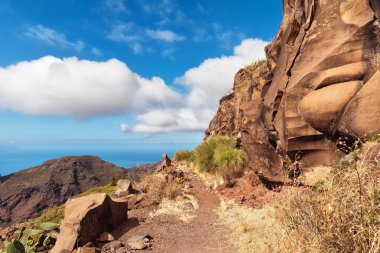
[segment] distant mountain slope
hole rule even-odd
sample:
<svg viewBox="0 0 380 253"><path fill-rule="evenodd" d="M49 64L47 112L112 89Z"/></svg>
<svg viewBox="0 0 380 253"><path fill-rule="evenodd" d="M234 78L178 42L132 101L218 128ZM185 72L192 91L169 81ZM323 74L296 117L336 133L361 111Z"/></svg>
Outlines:
<svg viewBox="0 0 380 253"><path fill-rule="evenodd" d="M140 168L132 168L127 170L102 160L98 157L92 156L71 156L47 161L41 165L18 172L1 178L0 189L0 226L22 221L22 220L38 216L43 210L49 207L63 204L68 198L94 187L108 184L113 176L118 177L123 177L127 176L134 177L137 172Z"/></svg>

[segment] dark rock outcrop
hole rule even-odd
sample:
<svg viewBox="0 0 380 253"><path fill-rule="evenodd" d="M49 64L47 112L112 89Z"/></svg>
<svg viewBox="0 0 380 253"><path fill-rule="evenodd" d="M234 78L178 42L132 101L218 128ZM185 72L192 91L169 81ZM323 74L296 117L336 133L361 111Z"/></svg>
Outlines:
<svg viewBox="0 0 380 253"><path fill-rule="evenodd" d="M47 161L41 165L12 174L2 178L2 182L0 185L0 226L4 226L38 216L46 208L63 204L69 198L85 191L91 188L108 184L112 177L120 178L125 177L134 178L138 175L138 171L144 169L140 168L126 170L113 164L104 161L97 157L91 156L85 156L75 157L71 156Z"/></svg>
<svg viewBox="0 0 380 253"><path fill-rule="evenodd" d="M284 17L278 33L274 41L266 47L267 60L241 70L236 74L233 92L221 99L219 109L206 132L206 138L211 135L220 134L234 136L240 133L242 145L248 155L250 167L266 180L284 182L291 181L293 176L308 171L311 167L332 164L342 156L344 150L335 144L341 139L348 140L370 135L380 132L380 26L379 22L380 12L379 0L348 0L344 1L334 0L283 0L283 11Z"/></svg>

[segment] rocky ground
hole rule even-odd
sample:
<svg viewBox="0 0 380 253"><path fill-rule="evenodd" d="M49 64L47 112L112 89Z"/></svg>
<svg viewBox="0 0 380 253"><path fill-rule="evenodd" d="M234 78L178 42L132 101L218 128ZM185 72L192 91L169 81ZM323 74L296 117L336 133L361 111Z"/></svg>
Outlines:
<svg viewBox="0 0 380 253"><path fill-rule="evenodd" d="M222 252L237 252L228 239L229 230L221 224L216 212L220 205L220 199L214 190L207 188L202 180L194 173L186 174L192 187L189 192L192 195L197 199L198 207L196 210L191 204L189 207L193 218L186 222L180 220L176 215L168 214L162 214L151 218L152 207L131 210L129 213L128 221L112 232L120 241L126 244L129 238L136 235L140 235L149 234L152 238L152 247L145 249L150 252L181 252L185 253Z"/></svg>
<svg viewBox="0 0 380 253"><path fill-rule="evenodd" d="M100 194L92 195L66 203L65 218L61 224L61 233L52 252L59 252L63 250L75 248L78 242L80 247L74 252L133 252L137 250L141 252L179 252L183 253L220 252L238 252L228 236L231 232L227 226L223 224L218 214L221 206L220 188L216 189L212 188L207 180L201 175L181 164L174 163L167 170L148 175L141 182L129 184L128 180L119 180L118 185L118 192L111 199L107 200ZM128 218L122 222L119 218L125 215L126 205L121 205L116 209L112 207L115 203L119 203L128 201ZM110 213L103 201L110 201L111 211ZM110 230L100 224L110 224L114 229ZM101 219L101 223L97 224L88 221L98 220ZM96 229L95 238L90 234ZM144 182L148 182L148 191ZM79 228L78 233L72 232ZM74 243L67 243L70 239ZM75 207L80 203L80 208ZM102 214L106 212L106 217Z"/></svg>

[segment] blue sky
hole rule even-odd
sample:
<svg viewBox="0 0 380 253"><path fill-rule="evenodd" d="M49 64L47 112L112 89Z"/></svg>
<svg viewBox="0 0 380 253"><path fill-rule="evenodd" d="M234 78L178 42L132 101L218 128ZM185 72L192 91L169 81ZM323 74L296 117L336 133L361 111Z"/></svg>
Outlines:
<svg viewBox="0 0 380 253"><path fill-rule="evenodd" d="M59 145L63 143L103 143L200 142L210 119L216 111L218 101L232 86L234 73L240 68L264 56L263 47L274 38L281 21L282 10L281 1L275 0L260 1L256 0L226 1L221 0L187 1L164 0L160 1L134 0L38 0L32 1L0 0L0 118L0 143L6 144L29 143L55 143Z"/></svg>

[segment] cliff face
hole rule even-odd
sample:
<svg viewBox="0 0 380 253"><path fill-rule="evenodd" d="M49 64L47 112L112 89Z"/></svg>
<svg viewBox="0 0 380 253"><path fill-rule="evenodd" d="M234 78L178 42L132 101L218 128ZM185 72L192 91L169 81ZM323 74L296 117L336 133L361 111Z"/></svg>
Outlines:
<svg viewBox="0 0 380 253"><path fill-rule="evenodd" d="M97 157L91 156L82 156L78 157L66 157L47 161L41 165L12 174L1 178L0 189L0 225L4 225L20 221L37 216L46 208L63 204L69 197L76 195L94 187L108 184L111 177L124 177L129 173L137 173L132 170L126 170L113 164L106 162Z"/></svg>
<svg viewBox="0 0 380 253"><path fill-rule="evenodd" d="M376 0L283 0L283 21L275 40L266 48L267 60L241 70L236 74L233 92L221 99L219 109L206 132L206 138L212 134L236 135L240 133L243 146L248 155L250 167L268 180L285 182L290 180L295 171L299 169L304 172L315 166L330 165L343 155L343 149L335 144L343 140L348 140L380 132L380 2Z"/></svg>

